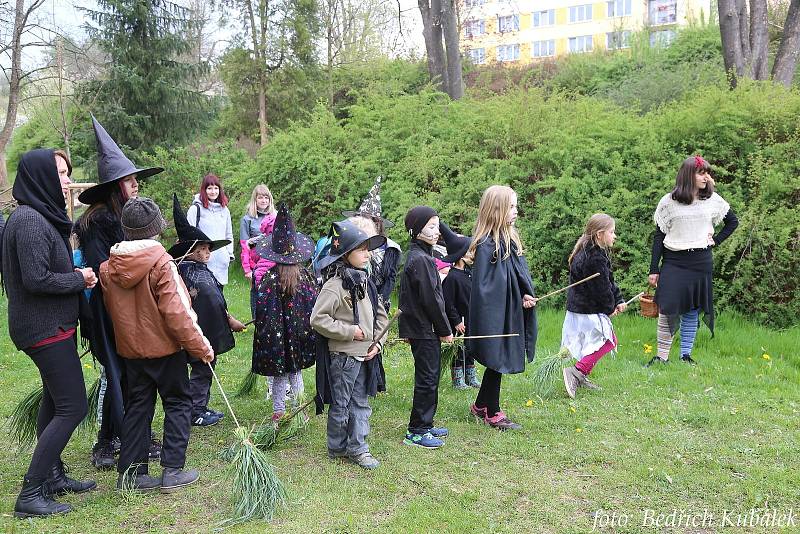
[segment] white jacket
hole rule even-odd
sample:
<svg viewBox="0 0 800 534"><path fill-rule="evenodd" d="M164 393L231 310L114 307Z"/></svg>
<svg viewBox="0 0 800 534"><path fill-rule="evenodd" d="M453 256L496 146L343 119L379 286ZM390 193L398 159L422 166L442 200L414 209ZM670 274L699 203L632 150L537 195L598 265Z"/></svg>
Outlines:
<svg viewBox="0 0 800 534"><path fill-rule="evenodd" d="M190 225L198 227L202 231L212 240L228 239L232 242L228 245L213 252L207 266L215 276L221 285L226 285L228 281L228 271L229 265L234 256L234 251L231 216L228 208L216 202L209 202L209 208L203 207L198 194L196 194L192 203L187 212L187 219Z"/></svg>

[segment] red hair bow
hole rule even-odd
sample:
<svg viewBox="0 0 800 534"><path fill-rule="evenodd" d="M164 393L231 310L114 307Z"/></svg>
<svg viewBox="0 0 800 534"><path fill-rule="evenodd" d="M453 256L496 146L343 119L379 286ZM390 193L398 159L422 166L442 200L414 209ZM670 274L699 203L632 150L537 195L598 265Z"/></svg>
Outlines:
<svg viewBox="0 0 800 534"><path fill-rule="evenodd" d="M696 169L698 169L702 168L707 165L707 163L702 156L698 155L695 155L695 163Z"/></svg>

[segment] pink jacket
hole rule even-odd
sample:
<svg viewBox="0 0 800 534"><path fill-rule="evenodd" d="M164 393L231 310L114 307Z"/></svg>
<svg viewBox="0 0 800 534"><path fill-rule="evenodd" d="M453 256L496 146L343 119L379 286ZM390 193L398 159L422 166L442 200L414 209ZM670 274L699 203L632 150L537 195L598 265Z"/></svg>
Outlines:
<svg viewBox="0 0 800 534"><path fill-rule="evenodd" d="M261 258L258 255L255 248L248 248L249 256L249 260L254 277L255 285L258 286L265 273L276 265L274 262ZM276 217L275 213L266 215L262 221L260 229L264 237L272 233Z"/></svg>

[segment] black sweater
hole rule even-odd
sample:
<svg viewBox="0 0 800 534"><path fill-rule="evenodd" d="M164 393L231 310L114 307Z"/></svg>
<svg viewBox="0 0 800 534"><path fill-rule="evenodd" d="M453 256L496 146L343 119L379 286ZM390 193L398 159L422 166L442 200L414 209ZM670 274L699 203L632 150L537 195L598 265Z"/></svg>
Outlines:
<svg viewBox="0 0 800 534"><path fill-rule="evenodd" d="M432 256L432 246L415 240L411 244L404 267L400 289L399 306L403 313L399 319L399 334L401 338L412 339L434 339L447 336L451 333L445 310L441 281Z"/></svg>
<svg viewBox="0 0 800 534"><path fill-rule="evenodd" d="M452 331L455 332L455 327L468 317L471 289L471 273L467 270L463 270L452 267L442 283L443 294L445 303L445 309Z"/></svg>
<svg viewBox="0 0 800 534"><path fill-rule="evenodd" d="M567 295L567 310L575 313L586 314L594 314L601 313L609 315L613 312L616 306L624 302L619 289L614 280L610 261L607 254L602 248L589 244L575 255L570 266L570 285L595 273L600 273L600 276L569 289Z"/></svg>
<svg viewBox="0 0 800 534"><path fill-rule="evenodd" d="M79 296L85 287L83 276L73 270L72 253L55 227L37 211L26 205L21 205L9 217L3 233L3 261L2 270L4 286L8 301L8 320L9 334L16 347L22 350L59 333L59 329L66 331L77 326L79 310Z"/></svg>
<svg viewBox="0 0 800 534"><path fill-rule="evenodd" d="M81 222L85 215L81 217L75 225L74 230L79 240L79 246L82 251L84 260L87 266L92 268L99 276L99 265L109 259L111 246L125 239L119 218L107 209L95 211L85 230L81 228Z"/></svg>

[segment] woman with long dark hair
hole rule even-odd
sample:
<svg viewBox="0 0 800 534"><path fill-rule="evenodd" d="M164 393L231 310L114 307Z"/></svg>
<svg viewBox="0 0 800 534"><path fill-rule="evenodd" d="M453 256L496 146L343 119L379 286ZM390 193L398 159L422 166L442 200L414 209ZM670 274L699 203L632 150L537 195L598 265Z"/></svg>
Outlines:
<svg viewBox="0 0 800 534"><path fill-rule="evenodd" d="M675 188L661 199L653 216L657 227L653 244L649 283L653 286L657 286L655 300L659 308L657 331L657 354L646 364L667 363L675 332L680 330L681 360L694 365L691 354L699 324L699 312L703 310L703 319L713 334L714 320L712 277L713 267L712 248L721 244L738 227L738 219L726 201L714 191L715 182L711 176L711 165L699 155L684 160L677 174ZM715 226L725 223L723 227L715 236Z"/></svg>
<svg viewBox="0 0 800 534"><path fill-rule="evenodd" d="M110 250L113 245L125 240L121 224L122 207L129 199L138 196L139 180L163 172L162 168L137 168L123 153L98 121L92 118L97 142L99 183L81 193L78 200L90 206L75 224L74 231L78 237L85 264L99 274L99 265L109 259ZM91 312L91 329L84 328L86 321L82 322L82 336L89 339L92 354L103 366L102 377L105 382L100 401L102 408L101 424L96 442L92 450L92 464L99 469L109 469L115 466L113 439L120 437L124 410L123 366L116 351L113 327L105 309L101 287L93 289L89 302ZM152 456L160 449L160 445L156 443Z"/></svg>
<svg viewBox="0 0 800 534"><path fill-rule="evenodd" d="M69 512L73 507L54 501L53 496L69 492L81 493L95 487L95 481L80 482L66 477L61 455L73 432L86 415L88 409L83 375L75 340L79 311L79 297L84 290L95 286L98 278L91 268L74 269L70 241L72 223L68 216L57 163L58 157L53 150L39 149L25 153L20 160L12 194L19 206L9 218L3 233L2 244L2 282L8 301L8 318L9 334L17 349L24 351L37 367L42 381L43 393L37 420L37 443L14 510L15 518L36 517Z"/></svg>

